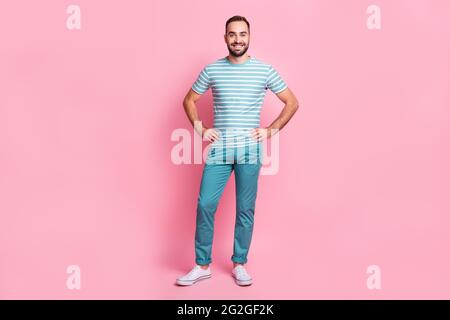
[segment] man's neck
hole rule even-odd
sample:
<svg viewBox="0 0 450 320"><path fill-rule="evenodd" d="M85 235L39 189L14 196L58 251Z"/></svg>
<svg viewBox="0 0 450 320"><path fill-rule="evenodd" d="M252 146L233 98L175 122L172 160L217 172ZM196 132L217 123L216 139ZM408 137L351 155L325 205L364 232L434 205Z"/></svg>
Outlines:
<svg viewBox="0 0 450 320"><path fill-rule="evenodd" d="M250 57L247 53L242 56L238 57L237 57L230 55L227 57L230 62L235 64L239 64L244 63L249 59L250 59Z"/></svg>

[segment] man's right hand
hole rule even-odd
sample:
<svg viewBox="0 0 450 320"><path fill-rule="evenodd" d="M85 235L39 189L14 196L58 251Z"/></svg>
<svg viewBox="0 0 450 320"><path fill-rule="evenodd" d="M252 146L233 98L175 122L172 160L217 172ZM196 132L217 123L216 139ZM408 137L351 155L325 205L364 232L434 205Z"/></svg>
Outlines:
<svg viewBox="0 0 450 320"><path fill-rule="evenodd" d="M209 142L213 142L219 139L219 133L216 129L212 128L208 128L204 127L203 129L202 127L202 137L204 140L208 140Z"/></svg>

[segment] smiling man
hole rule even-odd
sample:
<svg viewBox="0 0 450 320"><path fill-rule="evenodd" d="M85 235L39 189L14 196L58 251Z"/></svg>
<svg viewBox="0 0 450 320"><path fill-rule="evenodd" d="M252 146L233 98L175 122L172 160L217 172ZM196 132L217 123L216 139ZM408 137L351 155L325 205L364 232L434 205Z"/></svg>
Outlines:
<svg viewBox="0 0 450 320"><path fill-rule="evenodd" d="M226 21L224 39L230 54L205 66L202 70L183 101L184 109L196 132L211 143L206 163L204 167L197 204L195 242L196 265L191 271L177 279L176 284L185 286L193 284L200 280L210 278L212 274L210 270L214 224L214 219L218 204L230 175L234 170L236 190L236 215L233 254L231 258L233 265L231 273L238 285L247 286L252 284L252 279L245 267L252 237L253 229L258 180L262 164L263 142L286 125L298 108L298 103L296 98L273 66L247 54L250 42L250 25L246 18L241 16L234 16ZM260 127L260 113L267 89L271 90L285 105L279 116L267 127ZM198 116L196 102L210 87L212 89L214 104L214 128L204 127Z"/></svg>

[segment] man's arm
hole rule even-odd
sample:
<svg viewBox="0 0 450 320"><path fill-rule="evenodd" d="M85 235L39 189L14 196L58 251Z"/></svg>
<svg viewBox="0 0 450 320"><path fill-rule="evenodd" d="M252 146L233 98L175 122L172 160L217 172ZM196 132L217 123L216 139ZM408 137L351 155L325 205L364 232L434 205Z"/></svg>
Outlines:
<svg viewBox="0 0 450 320"><path fill-rule="evenodd" d="M298 103L297 99L292 91L288 88L281 92L276 94L281 101L285 103L285 105L280 114L267 128L263 129L256 129L252 132L252 136L259 141L265 138L270 138L274 134L281 130L289 121L298 109Z"/></svg>
<svg viewBox="0 0 450 320"><path fill-rule="evenodd" d="M298 109L298 103L297 99L292 91L288 88L277 94L276 95L281 101L285 103L285 105L279 116L277 117L267 129L274 129L281 130L289 121Z"/></svg>
<svg viewBox="0 0 450 320"><path fill-rule="evenodd" d="M200 136L205 138L211 142L218 139L218 133L214 130L206 127L202 125L200 118L199 120L196 104L196 100L197 102L200 98L202 96L193 90L191 88L186 95L183 101L183 106L186 114L188 118L195 130Z"/></svg>

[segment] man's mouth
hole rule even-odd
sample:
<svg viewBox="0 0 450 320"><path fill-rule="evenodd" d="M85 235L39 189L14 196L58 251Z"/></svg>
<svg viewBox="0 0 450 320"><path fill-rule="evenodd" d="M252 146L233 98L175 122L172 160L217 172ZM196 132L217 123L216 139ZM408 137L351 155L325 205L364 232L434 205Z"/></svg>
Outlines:
<svg viewBox="0 0 450 320"><path fill-rule="evenodd" d="M234 47L232 48L238 49L242 49L244 46L240 44L236 44L232 45Z"/></svg>

